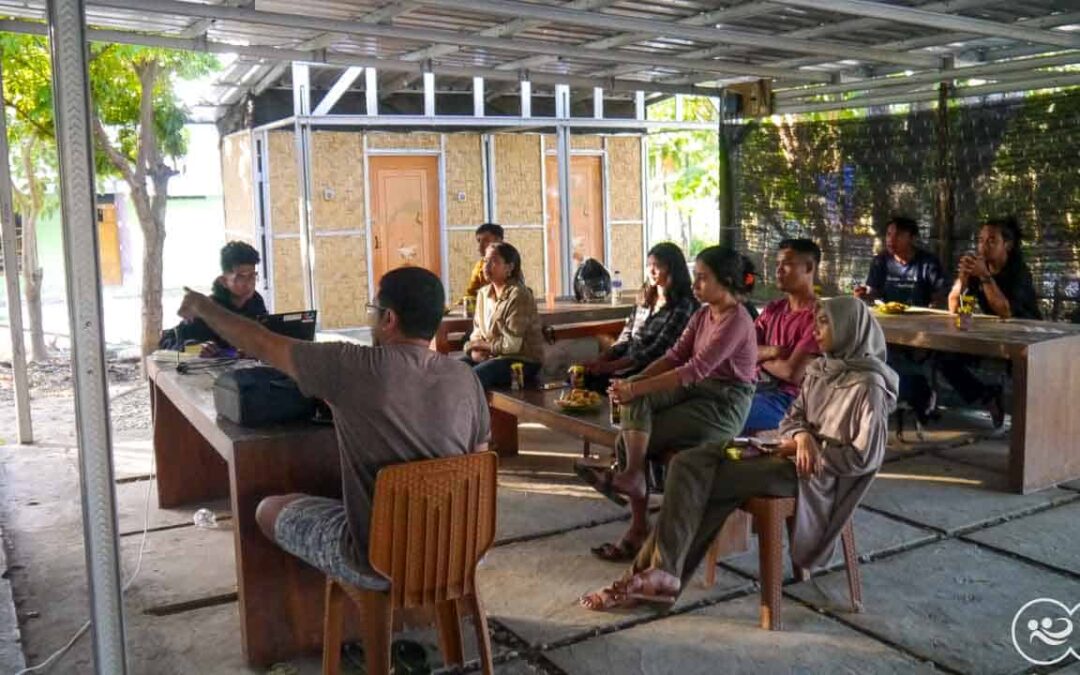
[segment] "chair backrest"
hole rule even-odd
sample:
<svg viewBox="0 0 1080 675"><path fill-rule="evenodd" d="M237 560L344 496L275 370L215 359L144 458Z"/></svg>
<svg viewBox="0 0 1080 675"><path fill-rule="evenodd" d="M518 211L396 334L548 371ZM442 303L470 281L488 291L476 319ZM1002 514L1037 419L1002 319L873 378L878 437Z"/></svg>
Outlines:
<svg viewBox="0 0 1080 675"><path fill-rule="evenodd" d="M493 543L496 523L497 455L491 451L452 457L391 465L380 470L377 476L369 539L369 563L391 582L391 602L394 607L418 607L474 594L476 565Z"/></svg>

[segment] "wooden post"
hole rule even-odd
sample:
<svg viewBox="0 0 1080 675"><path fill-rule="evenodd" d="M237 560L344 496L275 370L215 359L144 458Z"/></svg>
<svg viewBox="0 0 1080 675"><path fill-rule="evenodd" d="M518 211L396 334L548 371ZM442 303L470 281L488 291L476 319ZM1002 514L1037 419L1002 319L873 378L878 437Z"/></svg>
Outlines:
<svg viewBox="0 0 1080 675"><path fill-rule="evenodd" d="M937 147L934 213L935 229L938 239L938 256L946 269L951 269L953 264L953 243L955 216L955 181L950 159L950 143L948 103L952 93L952 81L944 81L939 84L939 91L936 122Z"/></svg>

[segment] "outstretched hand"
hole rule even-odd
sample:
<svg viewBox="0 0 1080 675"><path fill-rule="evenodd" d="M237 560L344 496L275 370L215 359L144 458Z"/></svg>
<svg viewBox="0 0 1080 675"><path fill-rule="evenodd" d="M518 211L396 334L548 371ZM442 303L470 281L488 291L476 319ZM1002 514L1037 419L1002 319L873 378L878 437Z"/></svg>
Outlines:
<svg viewBox="0 0 1080 675"><path fill-rule="evenodd" d="M180 307L177 313L185 320L190 321L199 317L199 309L202 303L209 299L204 295L185 286L184 288L185 294Z"/></svg>

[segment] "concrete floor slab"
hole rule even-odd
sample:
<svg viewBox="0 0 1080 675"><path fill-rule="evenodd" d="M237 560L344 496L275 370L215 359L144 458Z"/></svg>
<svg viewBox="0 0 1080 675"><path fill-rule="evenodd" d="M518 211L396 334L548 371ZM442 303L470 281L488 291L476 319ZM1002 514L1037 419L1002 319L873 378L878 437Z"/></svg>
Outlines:
<svg viewBox="0 0 1080 675"><path fill-rule="evenodd" d="M550 652L545 655L570 675L598 675L610 673L709 675L720 673L897 673L930 672L929 667L836 621L790 603L785 615L786 631L778 632L761 630L757 625L758 603L756 596L729 601L685 614L672 616L627 630L601 636Z"/></svg>
<svg viewBox="0 0 1080 675"><path fill-rule="evenodd" d="M126 605L129 610L144 612L179 603L228 594L236 591L235 549L231 521L225 521L215 528L187 527L151 533L147 535L141 568L138 576L127 592ZM133 572L137 560L142 537L137 535L122 539L121 555L124 562L125 578Z"/></svg>
<svg viewBox="0 0 1080 675"><path fill-rule="evenodd" d="M1080 598L1080 582L967 543L951 540L925 546L862 567L864 612L858 615L845 611L837 616L916 655L927 658L964 673L1015 673L1026 669L1027 664L1013 646L1010 626L1015 613L1028 601L1042 597L1069 599ZM817 607L843 607L847 600L847 580L841 571L815 579L828 596L824 598L810 582L788 587L785 591Z"/></svg>
<svg viewBox="0 0 1080 675"><path fill-rule="evenodd" d="M971 533L966 538L1011 552L1075 574L1080 574L1080 539L1069 535L1080 520L1080 503L1072 503Z"/></svg>
<svg viewBox="0 0 1080 675"><path fill-rule="evenodd" d="M578 600L583 594L606 586L623 574L629 565L604 562L592 556L589 549L607 541L616 541L626 527L624 523L614 523L546 538L500 547L490 552L478 575L482 598L489 614L530 645L539 646L638 620L649 615L648 609L618 613L591 612L579 606ZM720 570L716 586L705 590L700 573L683 595L677 606L683 606L750 587L750 581Z"/></svg>
<svg viewBox="0 0 1080 675"><path fill-rule="evenodd" d="M1003 474L1009 469L1009 443L1007 439L989 439L961 445L935 451L937 455L954 461L972 464L999 473Z"/></svg>
<svg viewBox="0 0 1080 675"><path fill-rule="evenodd" d="M619 507L600 495L590 487L580 482L572 483L547 481L508 477L502 477L499 482L497 532L496 543L561 532L574 528L591 526L628 518L628 509Z"/></svg>
<svg viewBox="0 0 1080 675"><path fill-rule="evenodd" d="M217 519L224 521L231 517L228 499L222 499L170 509L159 509L156 484L155 480L139 480L116 485L119 532L122 537L140 535L148 520L150 530L193 524L194 511L204 507L213 511ZM149 501L146 499L149 490Z"/></svg>
<svg viewBox="0 0 1080 675"><path fill-rule="evenodd" d="M856 546L860 556L876 556L922 544L932 540L939 535L932 531L912 526L864 509L860 509L855 512L854 521ZM757 538L753 536L750 551L727 559L722 562L756 578L760 578L757 542ZM842 567L844 563L842 549L838 544L829 564L830 568ZM792 579L790 559L785 557L785 579Z"/></svg>
<svg viewBox="0 0 1080 675"><path fill-rule="evenodd" d="M0 672L11 673L17 672L25 667L25 662L22 650L18 621L13 599L11 584L8 573L3 533L0 531Z"/></svg>
<svg viewBox="0 0 1080 675"><path fill-rule="evenodd" d="M884 465L863 501L863 505L924 525L953 533L1077 498L1076 493L1054 488L1027 495L1021 495L1009 492L1006 476L988 470L931 456L923 456Z"/></svg>

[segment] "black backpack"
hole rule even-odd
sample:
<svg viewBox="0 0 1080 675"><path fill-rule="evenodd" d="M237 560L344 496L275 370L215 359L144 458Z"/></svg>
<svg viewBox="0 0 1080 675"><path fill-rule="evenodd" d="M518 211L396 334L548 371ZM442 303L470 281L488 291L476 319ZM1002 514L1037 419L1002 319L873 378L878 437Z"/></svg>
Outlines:
<svg viewBox="0 0 1080 675"><path fill-rule="evenodd" d="M610 274L600 262L592 258L586 258L579 266L575 272L573 284L575 298L577 302L585 302L602 301L609 298L612 290Z"/></svg>

